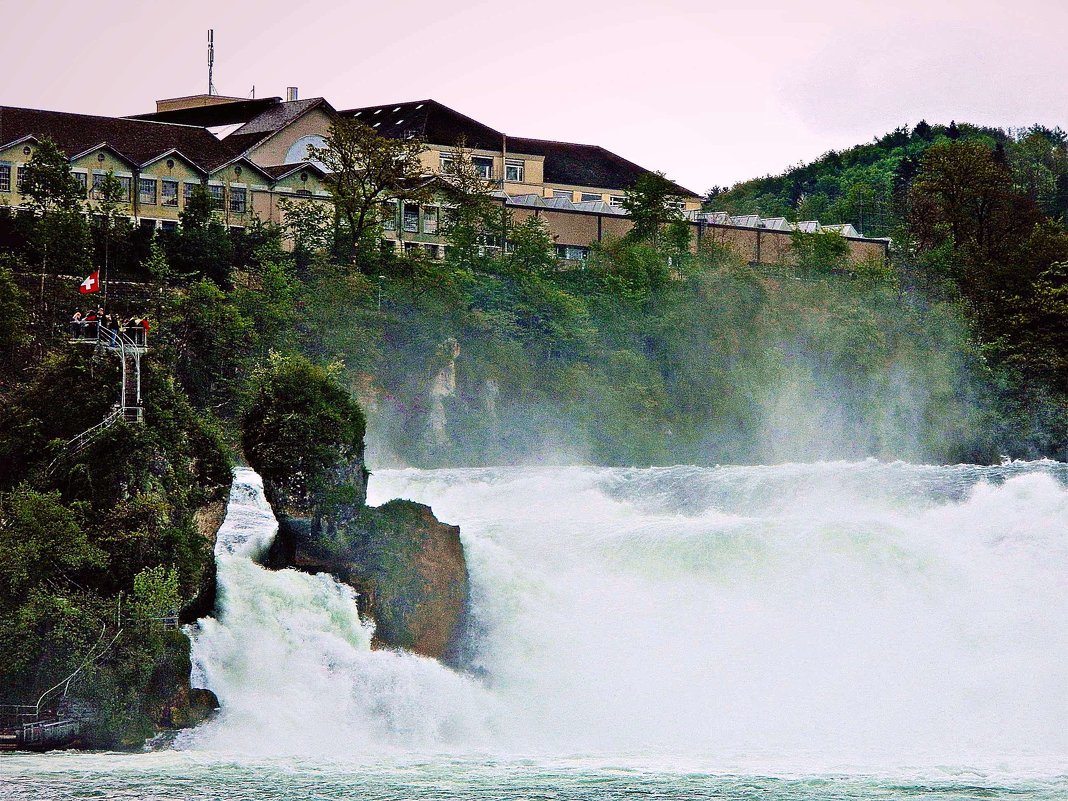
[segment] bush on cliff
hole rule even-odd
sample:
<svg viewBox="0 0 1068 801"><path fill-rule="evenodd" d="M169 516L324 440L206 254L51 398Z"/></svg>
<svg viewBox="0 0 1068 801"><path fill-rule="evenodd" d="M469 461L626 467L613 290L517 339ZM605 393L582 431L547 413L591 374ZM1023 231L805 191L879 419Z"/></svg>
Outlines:
<svg viewBox="0 0 1068 801"><path fill-rule="evenodd" d="M337 382L335 369L318 366L302 356L283 356L272 352L266 366L256 374L254 394L242 418L242 439L246 457L277 495L271 501L286 508L294 505L305 508L321 495L339 492L334 470L356 464L362 471L365 425L364 416L349 392ZM345 498L335 497L334 502L362 504L362 497Z"/></svg>

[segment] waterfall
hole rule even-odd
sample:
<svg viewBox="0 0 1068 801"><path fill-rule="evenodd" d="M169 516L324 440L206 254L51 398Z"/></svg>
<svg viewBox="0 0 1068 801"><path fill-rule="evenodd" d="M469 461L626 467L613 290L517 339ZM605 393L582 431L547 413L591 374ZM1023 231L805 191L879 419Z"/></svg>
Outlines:
<svg viewBox="0 0 1068 801"><path fill-rule="evenodd" d="M471 671L459 674L415 655L370 650L370 627L357 616L352 592L329 577L263 570L254 560L276 528L255 473L237 471L231 507L218 541L219 618L202 620L193 634L197 682L216 691L224 709L217 720L186 738L185 747L263 752L379 753L385 750L683 754L725 765L1015 765L1064 770L1068 760L1068 470L1055 462L1016 463L999 467L932 467L866 462L761 467L617 469L576 467L380 471L371 478L370 502L405 497L432 505L439 518L460 525L472 584Z"/></svg>
<svg viewBox="0 0 1068 801"><path fill-rule="evenodd" d="M293 570L270 571L257 563L277 533L278 524L264 496L262 480L253 470L236 469L229 506L215 546L218 581L218 618L202 618L193 631L193 684L214 690L222 706L219 718L181 739L180 747L259 754L346 755L366 750L432 745L458 737L469 743L478 738L487 705L470 699L486 692L471 678L450 671L435 661L406 653L371 650L372 626L359 618L354 591L326 574L311 575Z"/></svg>

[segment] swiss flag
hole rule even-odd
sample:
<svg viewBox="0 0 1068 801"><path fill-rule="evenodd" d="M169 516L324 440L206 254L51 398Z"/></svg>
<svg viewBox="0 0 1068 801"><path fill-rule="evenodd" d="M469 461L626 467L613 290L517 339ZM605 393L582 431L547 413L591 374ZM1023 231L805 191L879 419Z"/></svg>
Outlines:
<svg viewBox="0 0 1068 801"><path fill-rule="evenodd" d="M94 293L99 291L99 271L95 271L79 285L79 292L82 294L87 294Z"/></svg>

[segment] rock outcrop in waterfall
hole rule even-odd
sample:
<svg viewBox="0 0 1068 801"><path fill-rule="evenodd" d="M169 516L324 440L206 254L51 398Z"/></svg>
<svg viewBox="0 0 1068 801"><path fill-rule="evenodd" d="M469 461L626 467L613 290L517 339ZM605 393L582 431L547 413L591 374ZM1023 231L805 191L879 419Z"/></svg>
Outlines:
<svg viewBox="0 0 1068 801"><path fill-rule="evenodd" d="M455 663L468 595L468 576L458 528L437 521L429 507L399 499L377 507L366 506L367 472L364 462L364 417L351 397L326 371L302 359L279 359L262 379L255 399L244 421L244 447L251 466L263 477L265 492L279 521L279 533L265 561L271 567L330 573L358 591L361 612L376 623L375 643Z"/></svg>

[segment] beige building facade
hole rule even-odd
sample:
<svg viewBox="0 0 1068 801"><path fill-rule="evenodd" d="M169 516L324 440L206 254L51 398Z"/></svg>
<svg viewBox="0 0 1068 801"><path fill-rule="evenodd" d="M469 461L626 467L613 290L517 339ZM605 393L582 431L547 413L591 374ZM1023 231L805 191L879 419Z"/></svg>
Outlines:
<svg viewBox="0 0 1068 801"><path fill-rule="evenodd" d="M533 215L544 220L555 241L559 258L571 261L585 260L593 243L623 236L632 227L621 205L628 191L648 170L598 146L509 136L433 100L426 100L337 111L324 98L297 99L295 89L286 102L279 98L245 99L203 95L157 101L157 111L125 119L0 106L0 207L20 206L19 178L41 138L50 137L70 159L72 171L84 187L90 211L98 198L94 188L110 171L124 187L123 212L145 228L173 229L196 186L206 187L221 221L231 228L244 228L256 220L284 223L284 199L329 202L322 167L312 161L309 147L321 147L338 117L359 120L389 138L416 138L425 145L420 159L427 176L448 176L461 148L516 223ZM719 242L754 264L787 262L793 228L785 221L702 213L699 195L675 183L677 207L691 219L693 248ZM441 226L447 200L420 205L393 203L383 211L383 238L400 251L422 250L434 258L445 254ZM837 226L856 260L888 257L888 242L863 238L850 226ZM819 222L798 223L803 230L819 229Z"/></svg>

